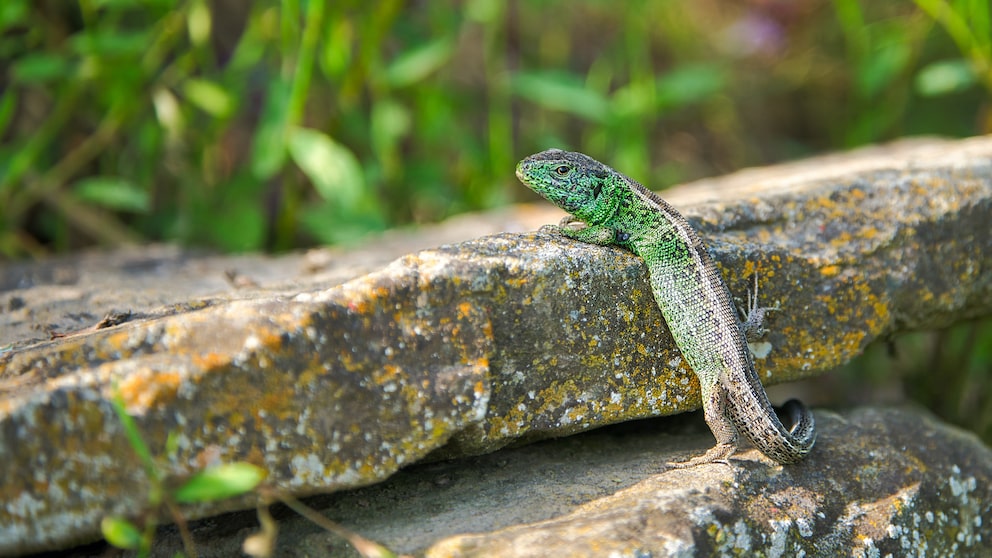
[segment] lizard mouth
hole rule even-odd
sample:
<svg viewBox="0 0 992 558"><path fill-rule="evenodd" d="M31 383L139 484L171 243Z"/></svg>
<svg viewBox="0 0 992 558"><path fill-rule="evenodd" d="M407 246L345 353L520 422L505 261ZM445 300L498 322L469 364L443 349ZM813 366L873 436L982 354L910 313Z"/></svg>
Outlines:
<svg viewBox="0 0 992 558"><path fill-rule="evenodd" d="M515 174L518 179L522 182L526 183L525 176L524 163L522 162L516 166Z"/></svg>
<svg viewBox="0 0 992 558"><path fill-rule="evenodd" d="M516 177L525 184L529 185L533 184L536 180L532 172L534 164L528 159L524 159L517 164L515 171Z"/></svg>

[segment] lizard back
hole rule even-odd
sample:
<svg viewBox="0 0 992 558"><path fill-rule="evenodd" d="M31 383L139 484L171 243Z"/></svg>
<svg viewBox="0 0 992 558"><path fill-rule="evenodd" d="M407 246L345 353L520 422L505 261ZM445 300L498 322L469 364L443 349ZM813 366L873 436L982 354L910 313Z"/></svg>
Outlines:
<svg viewBox="0 0 992 558"><path fill-rule="evenodd" d="M637 232L624 230L631 235L625 245L649 264L649 275L654 297L681 352L698 377L702 388L712 389L718 383L727 390L726 411L737 430L765 454L781 463L790 463L802 459L816 442L812 415L798 400L790 400L784 407L790 422L789 429L778 418L757 375L742 325L735 311L730 293L705 244L686 219L668 202L630 178L618 173L628 185L636 203L651 209L648 216L629 217L618 211L616 228L633 227Z"/></svg>
<svg viewBox="0 0 992 558"><path fill-rule="evenodd" d="M571 238L602 245L614 244L627 248L642 258L647 265L653 296L681 353L699 380L706 419L719 444L704 456L686 462L688 466L725 458L735 447L740 432L764 453L782 464L803 459L815 442L812 414L796 400L785 403L791 427L786 428L773 409L758 378L742 326L736 314L729 291L700 236L673 206L634 180L581 153L551 149L526 158L518 164L516 175L529 187L573 215L568 221L585 222L584 230L561 226L549 228Z"/></svg>

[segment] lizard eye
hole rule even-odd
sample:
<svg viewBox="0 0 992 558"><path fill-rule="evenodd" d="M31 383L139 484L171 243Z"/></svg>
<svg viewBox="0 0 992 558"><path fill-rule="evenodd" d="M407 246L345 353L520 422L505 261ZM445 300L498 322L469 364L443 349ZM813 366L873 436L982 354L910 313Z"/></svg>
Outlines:
<svg viewBox="0 0 992 558"><path fill-rule="evenodd" d="M554 172L560 176L564 177L564 176L568 175L571 170L570 166L564 165L560 165L554 169Z"/></svg>

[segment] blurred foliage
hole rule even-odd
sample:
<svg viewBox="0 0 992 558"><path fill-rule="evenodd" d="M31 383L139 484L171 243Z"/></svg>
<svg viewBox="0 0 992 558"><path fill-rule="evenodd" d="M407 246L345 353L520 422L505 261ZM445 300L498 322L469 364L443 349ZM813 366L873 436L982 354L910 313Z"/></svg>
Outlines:
<svg viewBox="0 0 992 558"><path fill-rule="evenodd" d="M919 134L965 136L992 132L992 29L989 0L701 0L696 2L455 0L422 1L196 0L2 0L0 18L0 259L60 253L88 246L165 241L230 250L280 251L322 243L346 243L389 227L437 221L453 214L534 198L512 177L516 160L552 145L589 152L658 189L674 183L815 153ZM939 339L938 356L960 346L964 359L915 360L939 367L940 373L904 363L907 376L922 379L908 389L953 420L971 416L991 439L992 407L987 399L992 332L981 324ZM867 382L856 364L849 378Z"/></svg>
<svg viewBox="0 0 992 558"><path fill-rule="evenodd" d="M992 44L988 0L705 1L688 3L635 0L622 6L594 0L568 2L477 0L422 2L171 0L5 0L0 7L0 139L0 257L16 258L84 247L164 240L223 249L280 251L313 244L350 242L369 232L531 198L512 178L516 160L551 145L588 151L655 187L812 153L923 133L962 136L988 132L992 91Z"/></svg>
<svg viewBox="0 0 992 558"><path fill-rule="evenodd" d="M815 380L819 401L830 406L896 404L911 400L921 404L943 419L974 431L987 443L992 443L992 321L987 319L960 323L937 331L906 334L886 342L873 344L863 355L831 374Z"/></svg>

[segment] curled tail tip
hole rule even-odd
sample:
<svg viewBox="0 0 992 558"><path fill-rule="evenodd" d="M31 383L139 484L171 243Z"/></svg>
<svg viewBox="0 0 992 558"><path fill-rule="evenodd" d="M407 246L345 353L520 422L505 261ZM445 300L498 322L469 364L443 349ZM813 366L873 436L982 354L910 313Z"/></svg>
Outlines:
<svg viewBox="0 0 992 558"><path fill-rule="evenodd" d="M814 417L811 411L798 399L789 399L782 407L782 412L788 421L787 429L790 435L794 437L797 443L800 447L801 454L800 459L807 454L814 444L816 439L815 424Z"/></svg>
<svg viewBox="0 0 992 558"><path fill-rule="evenodd" d="M784 415L784 417L789 425L788 430L791 432L798 430L808 423L808 427L812 430L814 419L813 414L806 405L797 399L791 399L782 404L780 415Z"/></svg>

